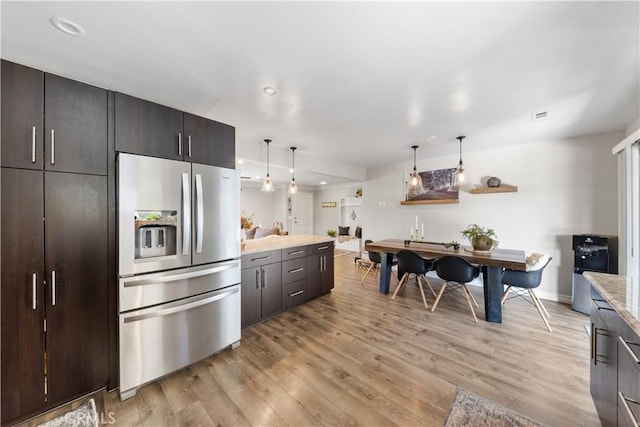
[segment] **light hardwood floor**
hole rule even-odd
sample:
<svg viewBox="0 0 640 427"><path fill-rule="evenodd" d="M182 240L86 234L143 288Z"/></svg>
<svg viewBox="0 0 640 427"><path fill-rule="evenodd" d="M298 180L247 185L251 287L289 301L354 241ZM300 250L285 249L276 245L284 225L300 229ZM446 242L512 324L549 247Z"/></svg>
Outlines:
<svg viewBox="0 0 640 427"><path fill-rule="evenodd" d="M253 425L258 426L289 425L442 426L457 387L462 387L549 426L600 426L589 391L589 339L584 329L589 317L572 311L567 305L546 301L553 333L546 330L535 308L519 298L506 302L502 324L474 323L465 300L452 294L445 294L434 314L425 310L415 283L411 283L393 300L377 291L377 279L371 274L363 286L358 283L365 271L354 266L352 256L342 256L335 259L336 286L332 293L243 331L240 348L222 352L140 389L134 398L120 402L116 393L105 394L98 404L103 420L115 419L116 425L135 426ZM477 312L479 318L484 319L481 288L471 288L481 307ZM431 279L437 292L441 282ZM428 300L430 307L434 299L429 290Z"/></svg>

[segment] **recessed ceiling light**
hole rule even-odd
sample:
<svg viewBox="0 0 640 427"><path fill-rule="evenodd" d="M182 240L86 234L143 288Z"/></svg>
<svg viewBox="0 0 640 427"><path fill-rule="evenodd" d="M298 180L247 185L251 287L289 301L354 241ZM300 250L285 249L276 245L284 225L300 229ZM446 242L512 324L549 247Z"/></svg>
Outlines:
<svg viewBox="0 0 640 427"><path fill-rule="evenodd" d="M271 86L267 86L263 88L263 93L268 96L273 96L277 94L277 92L275 88Z"/></svg>
<svg viewBox="0 0 640 427"><path fill-rule="evenodd" d="M244 163L243 159L237 159L237 164L242 164Z"/></svg>
<svg viewBox="0 0 640 427"><path fill-rule="evenodd" d="M58 17L54 17L50 19L51 24L59 30L69 35L74 36L85 36L85 30L79 25L67 19Z"/></svg>
<svg viewBox="0 0 640 427"><path fill-rule="evenodd" d="M325 181L321 181L320 183L321 185L325 185L328 183Z"/></svg>
<svg viewBox="0 0 640 427"><path fill-rule="evenodd" d="M255 179L259 180L262 178L259 176L255 176Z"/></svg>

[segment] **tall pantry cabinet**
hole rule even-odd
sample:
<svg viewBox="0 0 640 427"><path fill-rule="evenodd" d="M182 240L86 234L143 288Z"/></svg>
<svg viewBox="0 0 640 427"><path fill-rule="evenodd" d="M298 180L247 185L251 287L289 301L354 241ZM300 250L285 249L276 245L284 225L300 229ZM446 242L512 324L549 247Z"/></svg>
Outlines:
<svg viewBox="0 0 640 427"><path fill-rule="evenodd" d="M107 143L107 91L2 60L1 231L1 253L2 261L0 295L1 305L1 388L2 424L20 419L102 387L108 379L108 315L107 308L109 279Z"/></svg>

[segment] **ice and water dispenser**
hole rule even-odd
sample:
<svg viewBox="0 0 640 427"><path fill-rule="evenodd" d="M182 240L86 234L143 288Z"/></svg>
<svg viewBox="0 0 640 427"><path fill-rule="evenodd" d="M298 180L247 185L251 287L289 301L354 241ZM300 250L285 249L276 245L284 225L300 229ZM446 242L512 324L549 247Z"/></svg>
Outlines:
<svg viewBox="0 0 640 427"><path fill-rule="evenodd" d="M572 287L572 309L586 314L590 314L590 307L591 285L583 276L583 272L590 271L617 274L618 256L617 258L618 242L617 236L601 235L583 235L573 235L574 265Z"/></svg>
<svg viewBox="0 0 640 427"><path fill-rule="evenodd" d="M135 222L135 259L138 260L172 255L176 255L177 237L177 211L136 211L134 220Z"/></svg>

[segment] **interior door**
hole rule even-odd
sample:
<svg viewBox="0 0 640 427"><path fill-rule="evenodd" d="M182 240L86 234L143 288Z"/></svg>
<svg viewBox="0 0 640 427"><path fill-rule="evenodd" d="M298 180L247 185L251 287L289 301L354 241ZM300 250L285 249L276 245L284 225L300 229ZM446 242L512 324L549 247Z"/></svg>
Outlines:
<svg viewBox="0 0 640 427"><path fill-rule="evenodd" d="M53 172L45 172L45 254L47 332L46 341L48 360L48 405L54 405L98 388L106 383L108 376L108 226L107 177Z"/></svg>
<svg viewBox="0 0 640 427"><path fill-rule="evenodd" d="M193 264L197 265L240 257L240 230L238 223L240 216L240 184L239 175L236 170L199 164L192 164L193 210L193 235L192 239L193 249Z"/></svg>
<svg viewBox="0 0 640 427"><path fill-rule="evenodd" d="M2 260L0 298L1 304L1 393L2 423L27 413L33 412L44 405L44 342L43 323L44 315L43 264L44 239L43 230L43 172L37 171L6 168L2 168L1 181L2 204L1 249Z"/></svg>
<svg viewBox="0 0 640 427"><path fill-rule="evenodd" d="M312 193L304 192L298 192L293 197L293 221L292 234L297 235L309 235L313 234L313 197Z"/></svg>

